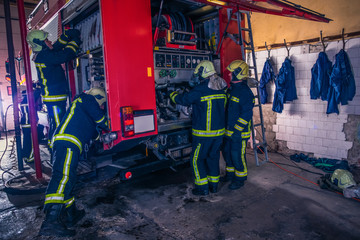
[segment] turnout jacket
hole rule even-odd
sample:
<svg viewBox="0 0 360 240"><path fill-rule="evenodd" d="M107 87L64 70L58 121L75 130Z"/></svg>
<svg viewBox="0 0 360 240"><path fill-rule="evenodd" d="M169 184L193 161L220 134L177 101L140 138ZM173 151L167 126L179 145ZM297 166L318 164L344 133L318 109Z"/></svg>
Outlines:
<svg viewBox="0 0 360 240"><path fill-rule="evenodd" d="M51 147L59 141L70 144L70 146L76 145L79 149L81 154L84 144L89 143L91 139L97 138L98 134L97 128L108 129L107 122L103 112L100 108L94 96L82 93L74 100L71 107L67 111L62 121L56 130L52 139Z"/></svg>
<svg viewBox="0 0 360 240"><path fill-rule="evenodd" d="M196 86L189 92L179 94L176 92L171 93L170 96L173 102L177 104L188 106L192 105L192 132L193 136L200 137L216 137L223 136L225 131L225 116L226 94L223 86L227 85L209 83L209 80L205 80L205 81ZM218 77L219 79L224 80ZM222 83L226 84L225 82Z"/></svg>
<svg viewBox="0 0 360 240"><path fill-rule="evenodd" d="M320 52L317 60L311 70L312 77L311 79L310 98L313 99L318 99L320 96L323 101L327 100L327 98L329 90L329 81L332 69L332 63L328 58L327 54L324 52Z"/></svg>
<svg viewBox="0 0 360 240"><path fill-rule="evenodd" d="M226 131L225 135L232 137L240 137L244 139L250 138L251 128L251 121L253 114L253 109L255 101L254 95L251 90L248 86L246 80L241 82L235 83L232 82L227 94L228 100L226 112Z"/></svg>
<svg viewBox="0 0 360 240"><path fill-rule="evenodd" d="M261 104L265 104L269 101L267 101L268 94L266 88L266 84L271 81L274 81L275 79L275 75L270 59L267 59L264 65L264 66L260 80L260 87L259 85L260 93L260 98Z"/></svg>
<svg viewBox="0 0 360 240"><path fill-rule="evenodd" d="M61 64L68 62L76 57L76 53L79 47L80 41L79 39L76 39L69 41L69 38L63 33L54 45L52 50L45 48L41 51L35 56L34 61L36 66L38 77L42 92L43 103L50 102L67 101L68 84L65 75L64 71Z"/></svg>
<svg viewBox="0 0 360 240"><path fill-rule="evenodd" d="M330 78L330 87L329 91L328 98L327 114L335 113L339 114L338 106L339 102L342 105L347 105L348 101L352 101L356 93L356 86L351 64L348 55L342 48L339 53L335 55L336 60L334 65L332 71Z"/></svg>

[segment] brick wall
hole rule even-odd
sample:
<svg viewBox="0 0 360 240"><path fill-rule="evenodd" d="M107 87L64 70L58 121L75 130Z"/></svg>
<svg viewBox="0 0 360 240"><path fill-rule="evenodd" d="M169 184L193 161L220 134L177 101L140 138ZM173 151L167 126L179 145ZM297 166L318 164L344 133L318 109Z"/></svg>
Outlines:
<svg viewBox="0 0 360 240"><path fill-rule="evenodd" d="M345 49L349 56L352 65L355 78L357 91L354 99L347 105L343 106L339 105L340 114L326 114L327 102L319 100L310 100L311 69L316 61L319 53L309 53L309 46L307 45L292 47L290 50L290 58L295 69L295 77L298 99L284 105L284 109L281 114L269 115L265 112L272 108L273 95L275 88L274 83L268 84L267 88L269 95L268 99L271 103L266 104L263 106L265 114L264 118L276 118L276 124L266 130L271 134L275 133L276 137L276 141L280 140L285 141L288 148L296 151L308 153L313 153L315 157L323 157L339 159L347 159L350 161L356 161L360 156L354 157L354 159L348 159L348 152L354 145L354 141L359 141L359 139L350 139L345 135L344 128L344 124L348 123L349 116L360 115L360 38L348 40ZM276 75L288 53L285 48L271 50L271 58ZM326 50L329 60L335 63L335 55L339 52L343 45L342 41L338 42L330 42ZM266 59L268 55L267 51L260 51L256 53L256 58L259 75L259 80ZM356 127L352 130L357 132L356 126L359 127L359 123L351 125Z"/></svg>

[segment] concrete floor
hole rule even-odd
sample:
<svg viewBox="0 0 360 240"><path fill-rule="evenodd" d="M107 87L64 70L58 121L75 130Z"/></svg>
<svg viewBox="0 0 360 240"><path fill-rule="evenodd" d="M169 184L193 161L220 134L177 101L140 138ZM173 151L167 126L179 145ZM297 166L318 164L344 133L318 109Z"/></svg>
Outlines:
<svg viewBox="0 0 360 240"><path fill-rule="evenodd" d="M311 183L286 172L271 162L256 167L252 150L248 148L248 180L243 188L235 191L228 190L227 184L221 184L219 193L204 197L194 197L191 193L192 184L191 169L184 167L175 172L169 169L160 171L123 183L108 169L101 170L96 178L78 183L76 191L78 207L84 208L87 214L76 228L77 234L73 239L109 239L113 240L124 239L224 239L228 240L245 239L360 239L360 202L352 199L346 199L342 195L322 189ZM0 239L59 239L51 237L39 237L37 234L44 216L41 210L44 194L24 195L11 195L0 190ZM315 183L320 176L295 167L294 163L279 154L271 153L269 158L281 167L293 172ZM7 150L1 168L8 168L16 162L14 156L9 158ZM302 161L298 166L319 173L323 172ZM4 173L5 178L11 176ZM10 171L17 174L16 170Z"/></svg>

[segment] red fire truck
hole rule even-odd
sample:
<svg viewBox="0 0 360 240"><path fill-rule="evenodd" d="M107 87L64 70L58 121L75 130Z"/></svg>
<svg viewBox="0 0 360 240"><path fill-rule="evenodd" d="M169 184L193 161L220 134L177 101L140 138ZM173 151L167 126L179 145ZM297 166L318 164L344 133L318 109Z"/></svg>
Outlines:
<svg viewBox="0 0 360 240"><path fill-rule="evenodd" d="M102 144L94 143L91 148L96 156L96 167L110 166L118 168L123 179L142 174L162 168L175 166L187 162L191 151L191 108L173 105L169 98L169 93L174 90L185 91L189 89L188 81L196 65L202 60L212 60L218 71L227 81L226 66L232 61L242 57L240 46L228 38L223 38L225 29L229 33L238 34L238 24L234 21L229 24L229 11L245 10L284 16L290 16L317 21L329 22L321 15L284 0L133 0L46 0L41 2L28 18L28 29L41 29L49 32L50 40L55 41L65 28L75 28L80 30L83 43L75 61L67 66L67 73L71 97L92 87L98 86L106 88L107 98L107 115L110 122L111 132L102 134Z"/></svg>

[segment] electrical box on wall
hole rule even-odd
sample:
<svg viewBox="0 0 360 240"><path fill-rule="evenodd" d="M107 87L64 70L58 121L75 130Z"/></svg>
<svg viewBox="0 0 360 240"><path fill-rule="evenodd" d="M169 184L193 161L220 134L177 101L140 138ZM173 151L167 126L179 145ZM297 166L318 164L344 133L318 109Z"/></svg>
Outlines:
<svg viewBox="0 0 360 240"><path fill-rule="evenodd" d="M301 48L301 52L302 54L313 53L317 53L323 51L323 47L321 43L317 43L315 44L303 45Z"/></svg>

